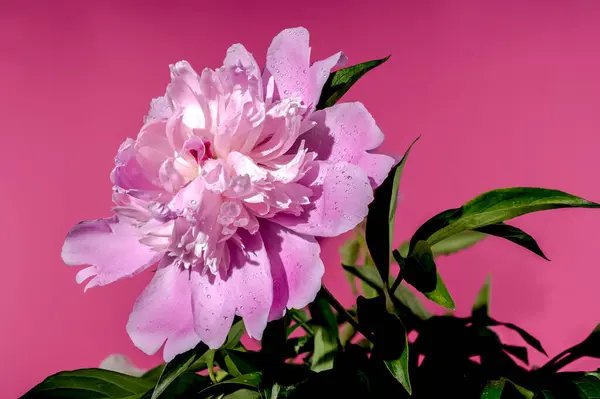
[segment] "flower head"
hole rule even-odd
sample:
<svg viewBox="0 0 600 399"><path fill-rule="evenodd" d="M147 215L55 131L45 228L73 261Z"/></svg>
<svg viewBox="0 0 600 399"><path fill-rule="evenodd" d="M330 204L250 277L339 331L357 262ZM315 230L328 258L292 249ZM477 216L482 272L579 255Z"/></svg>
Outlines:
<svg viewBox="0 0 600 399"><path fill-rule="evenodd" d="M167 360L202 341L212 348L222 346L236 314L242 317L249 335L259 340L268 321L282 317L287 308L303 308L316 297L324 270L316 237L332 237L352 229L366 216L374 188L383 181L395 161L390 157L369 152L380 145L384 136L361 103L347 103L316 111L316 105L331 70L346 62L341 53L310 65L307 30L301 28L285 30L275 37L267 53L266 66L262 72L251 54L239 43L228 50L223 67L198 73L184 60L171 66L171 80L164 96L154 99L137 139L126 139L119 149L112 174L114 217L78 223L67 235L61 256L68 265L90 264L76 275L80 283L90 278L86 288L107 284L157 264L155 277L136 302L126 328L135 345L147 353L156 353L164 343L164 356Z"/></svg>

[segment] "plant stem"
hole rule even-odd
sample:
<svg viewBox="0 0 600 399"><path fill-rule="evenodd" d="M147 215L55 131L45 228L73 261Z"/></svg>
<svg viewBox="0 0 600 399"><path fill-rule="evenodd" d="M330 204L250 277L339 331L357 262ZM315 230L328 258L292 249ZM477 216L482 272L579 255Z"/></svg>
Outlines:
<svg viewBox="0 0 600 399"><path fill-rule="evenodd" d="M390 290L390 294L393 295L400 284L403 280L403 272L404 260L397 249L393 251L393 256L399 266L399 271L397 276Z"/></svg>
<svg viewBox="0 0 600 399"><path fill-rule="evenodd" d="M364 330L354 318L350 314L344 307L330 292L323 284L322 290L331 306L351 325L366 338L374 344L374 339L373 335L369 332Z"/></svg>
<svg viewBox="0 0 600 399"><path fill-rule="evenodd" d="M314 330L300 317L294 312L288 312L292 320L293 320L304 329L309 336L312 337L314 336Z"/></svg>

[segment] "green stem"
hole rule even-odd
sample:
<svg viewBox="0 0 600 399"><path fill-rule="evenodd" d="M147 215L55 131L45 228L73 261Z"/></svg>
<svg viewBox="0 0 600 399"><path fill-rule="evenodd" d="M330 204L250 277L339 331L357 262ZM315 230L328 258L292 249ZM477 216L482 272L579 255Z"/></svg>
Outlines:
<svg viewBox="0 0 600 399"><path fill-rule="evenodd" d="M374 339L373 335L369 332L364 330L354 318L350 314L344 307L330 292L323 284L322 290L331 306L351 325L366 338L374 344Z"/></svg>
<svg viewBox="0 0 600 399"><path fill-rule="evenodd" d="M315 335L314 330L301 318L294 312L290 312L287 314L289 314L292 320L293 320L304 329L309 336L312 337Z"/></svg>

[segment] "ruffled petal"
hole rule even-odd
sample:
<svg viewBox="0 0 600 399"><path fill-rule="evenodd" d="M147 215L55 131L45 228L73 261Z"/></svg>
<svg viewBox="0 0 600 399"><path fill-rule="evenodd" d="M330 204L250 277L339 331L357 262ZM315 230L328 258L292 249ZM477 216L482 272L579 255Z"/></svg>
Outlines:
<svg viewBox="0 0 600 399"><path fill-rule="evenodd" d="M298 234L282 226L263 219L260 223L260 233L264 241L266 250L269 256L273 281L273 303L268 320L279 319L285 315L286 308L291 309L301 309L314 300L321 286L321 280L324 273L324 266L320 256L320 246L314 237Z"/></svg>
<svg viewBox="0 0 600 399"><path fill-rule="evenodd" d="M302 136L306 148L310 151L317 153L317 159L332 162L344 161L359 166L366 172L370 179L373 187L379 186L387 176L395 160L389 156L378 154L373 154L367 151L376 149L383 142L384 136L372 117L361 102L338 104L324 110L318 111L311 115L311 119L316 122L316 126Z"/></svg>
<svg viewBox="0 0 600 399"><path fill-rule="evenodd" d="M324 237L331 237L339 235L350 230L360 223L368 213L368 205L373 201L373 195L368 176L360 167L346 162L330 163L322 161L315 161L312 168L300 182L305 184L312 189L313 193L310 204L306 205L303 213L299 216L287 214L278 214L272 218L273 221L291 229L298 233Z"/></svg>
<svg viewBox="0 0 600 399"><path fill-rule="evenodd" d="M223 66L228 67L242 67L247 71L249 75L254 76L257 80L261 79L260 74L260 69L256 61L251 53L247 51L245 47L241 44L235 44L230 46L228 50L225 58L223 62ZM262 99L262 93L261 96Z"/></svg>
<svg viewBox="0 0 600 399"><path fill-rule="evenodd" d="M136 301L127 325L127 331L135 345L144 352L150 355L156 353L164 343L164 361L169 361L176 355L192 348L198 344L200 337L195 333L192 309L192 297L189 271L183 269L172 264L170 259L165 259L159 267L153 279Z"/></svg>
<svg viewBox="0 0 600 399"><path fill-rule="evenodd" d="M266 66L269 74L273 76L280 99L299 95L307 106L316 106L324 84L327 79L332 68L343 65L347 59L340 53L325 60L317 62L311 66L310 61L309 32L304 28L285 29L274 38L268 50Z"/></svg>
<svg viewBox="0 0 600 399"><path fill-rule="evenodd" d="M135 226L120 220L115 216L109 219L80 222L67 234L62 250L62 260L69 265L80 265L87 264L92 266L80 271L77 277L78 284L90 277L94 277L85 288L108 284L124 277L131 276L145 269L158 261L162 255L154 251L149 247L140 243L140 236Z"/></svg>
<svg viewBox="0 0 600 399"><path fill-rule="evenodd" d="M198 75L187 61L180 61L173 65L170 65L171 75L171 82L168 86L166 95L170 102L174 112L178 112L183 110L188 106L198 104L198 96L201 91L200 81Z"/></svg>
<svg viewBox="0 0 600 399"><path fill-rule="evenodd" d="M157 98L152 99L150 105L150 109L147 116L144 119L144 124L159 120L166 120L172 116L173 112L170 102L166 96L162 96Z"/></svg>
<svg viewBox="0 0 600 399"><path fill-rule="evenodd" d="M202 274L197 271L192 271L193 297L194 318L198 335L210 348L217 348L224 343L231 325L234 315L239 315L243 318L247 333L250 337L260 340L266 325L273 300L273 281L271 275L269 259L259 232L253 235L240 230L239 235L244 246L243 254L234 244L229 245L231 262L228 275L222 272L216 275L208 274Z"/></svg>

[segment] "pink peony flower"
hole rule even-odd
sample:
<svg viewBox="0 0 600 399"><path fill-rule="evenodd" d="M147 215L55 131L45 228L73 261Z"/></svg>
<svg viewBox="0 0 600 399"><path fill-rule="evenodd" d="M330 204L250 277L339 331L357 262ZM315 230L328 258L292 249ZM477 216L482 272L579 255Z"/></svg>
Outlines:
<svg viewBox="0 0 600 399"><path fill-rule="evenodd" d="M394 162L391 157L369 153L380 145L384 136L361 103L344 103L316 112L315 107L331 70L347 61L341 53L310 65L309 33L303 28L285 30L275 37L267 53L266 67L262 72L253 57L240 43L229 48L222 67L197 74L185 60L171 66L171 81L164 96L154 99L137 139L126 139L119 149L111 177L114 187L114 217L78 223L67 235L61 255L67 265L92 265L78 272L77 283L91 278L86 288L103 285L140 272L155 264L158 268L150 284L137 300L126 328L135 345L150 355L164 346L165 361L203 341L211 348L222 346L236 314L243 318L248 335L259 340L268 321L282 317L288 308L303 308L316 297L324 270L316 237L333 237L354 228L366 216L374 188L384 180Z"/></svg>

